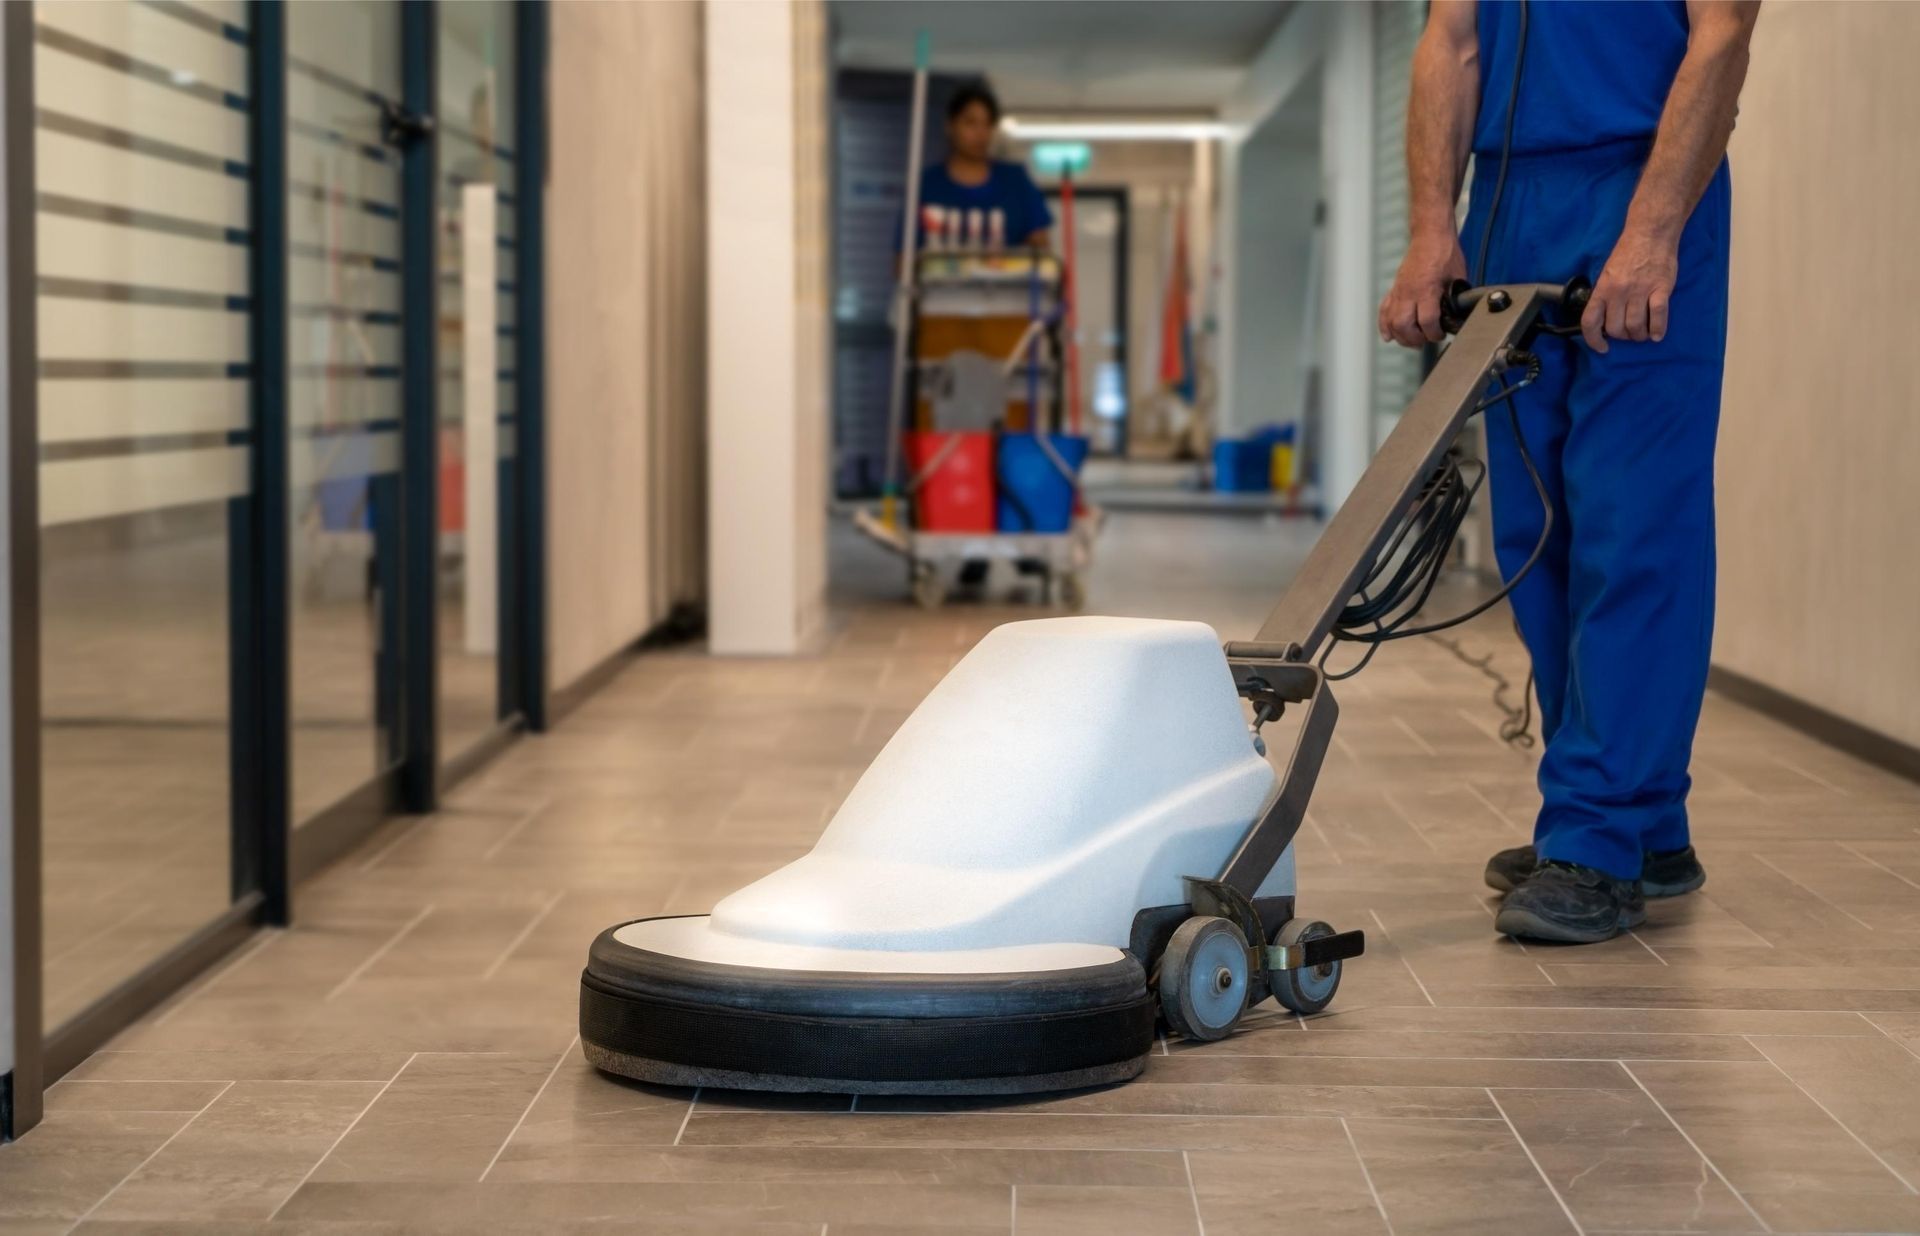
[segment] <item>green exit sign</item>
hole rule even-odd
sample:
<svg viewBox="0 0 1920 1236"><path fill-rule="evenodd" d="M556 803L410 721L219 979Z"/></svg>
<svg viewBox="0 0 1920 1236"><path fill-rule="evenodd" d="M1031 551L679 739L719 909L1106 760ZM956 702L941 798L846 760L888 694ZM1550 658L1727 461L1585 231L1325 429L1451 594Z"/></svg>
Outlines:
<svg viewBox="0 0 1920 1236"><path fill-rule="evenodd" d="M1036 169L1043 174L1053 176L1079 176L1090 166L1092 153L1090 144L1085 142L1065 141L1040 141L1033 146L1031 156Z"/></svg>

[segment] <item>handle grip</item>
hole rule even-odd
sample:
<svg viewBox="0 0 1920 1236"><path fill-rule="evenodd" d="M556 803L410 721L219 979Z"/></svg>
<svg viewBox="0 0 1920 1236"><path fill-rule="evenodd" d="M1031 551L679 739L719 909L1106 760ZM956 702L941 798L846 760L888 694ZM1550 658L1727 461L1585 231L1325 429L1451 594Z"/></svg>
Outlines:
<svg viewBox="0 0 1920 1236"><path fill-rule="evenodd" d="M1489 301L1489 309L1502 312L1511 302L1510 295L1501 287L1494 285L1475 287L1462 278L1454 281L1443 296L1441 307L1443 329L1450 333L1457 333L1469 314L1484 301ZM1564 284L1547 290L1546 299L1576 318L1583 312L1591 296L1592 284L1584 276L1576 275Z"/></svg>

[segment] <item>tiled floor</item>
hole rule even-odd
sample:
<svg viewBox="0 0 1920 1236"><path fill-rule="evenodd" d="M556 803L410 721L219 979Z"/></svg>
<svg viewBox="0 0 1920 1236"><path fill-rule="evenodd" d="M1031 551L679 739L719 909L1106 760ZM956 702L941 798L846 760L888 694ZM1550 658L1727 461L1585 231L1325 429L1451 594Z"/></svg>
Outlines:
<svg viewBox="0 0 1920 1236"><path fill-rule="evenodd" d="M45 1125L0 1156L0 1231L127 1230L562 1230L573 1226L649 1232L1283 1232L1920 1231L1920 790L1712 699L1695 764L1697 830L1711 878L1703 894L1655 905L1645 930L1586 950L1523 947L1494 936L1479 871L1487 851L1526 837L1532 759L1499 743L1487 679L1425 640L1390 648L1342 693L1342 727L1300 848L1303 910L1371 935L1330 1013L1304 1022L1265 1011L1229 1042L1166 1045L1142 1080L1123 1087L1022 1101L786 1099L641 1087L595 1075L573 1039L577 973L591 935L624 916L693 910L804 850L865 763L920 697L987 627L1028 611L975 605L926 614L892 602L898 579L855 547L846 549L837 633L824 656L725 662L688 652L642 658L549 737L521 742L431 818L398 822L302 892L297 929L267 935L51 1089ZM1299 528L1249 521L1135 515L1114 520L1092 585L1095 610L1207 617L1229 635L1251 630L1303 543ZM1515 679L1525 670L1496 619L1464 637Z"/></svg>

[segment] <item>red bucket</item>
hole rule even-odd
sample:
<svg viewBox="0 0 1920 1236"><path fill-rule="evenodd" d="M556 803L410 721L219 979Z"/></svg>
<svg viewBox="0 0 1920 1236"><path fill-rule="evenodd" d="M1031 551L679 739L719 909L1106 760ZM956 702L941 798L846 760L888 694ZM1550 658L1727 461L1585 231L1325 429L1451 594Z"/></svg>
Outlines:
<svg viewBox="0 0 1920 1236"><path fill-rule="evenodd" d="M921 432L906 434L906 457L909 469L921 481L914 495L917 529L930 532L992 532L996 526L993 478L993 435L988 432Z"/></svg>

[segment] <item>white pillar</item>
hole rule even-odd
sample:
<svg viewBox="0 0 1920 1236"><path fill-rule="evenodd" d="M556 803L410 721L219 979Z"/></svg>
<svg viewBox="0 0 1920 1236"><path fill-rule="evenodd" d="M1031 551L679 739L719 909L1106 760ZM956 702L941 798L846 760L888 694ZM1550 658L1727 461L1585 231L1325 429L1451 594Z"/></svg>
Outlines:
<svg viewBox="0 0 1920 1236"><path fill-rule="evenodd" d="M1323 74L1321 161L1326 184L1325 270L1323 304L1324 415L1320 461L1324 501L1330 510L1344 499L1366 467L1371 454L1370 401L1370 363L1376 317L1372 279L1373 159L1373 14L1368 4L1335 5Z"/></svg>
<svg viewBox="0 0 1920 1236"><path fill-rule="evenodd" d="M462 540L464 547L462 608L464 650L477 656L497 653L497 513L498 439L496 201L494 185L490 182L465 185L461 195L462 282L463 508Z"/></svg>
<svg viewBox="0 0 1920 1236"><path fill-rule="evenodd" d="M819 632L824 614L826 463L822 450L827 402L824 345L826 217L818 199L824 195L825 99L809 97L826 79L809 57L824 59L824 24L817 6L710 0L706 8L708 280L709 645L716 654L782 655L803 651Z"/></svg>
<svg viewBox="0 0 1920 1236"><path fill-rule="evenodd" d="M1234 436L1245 422L1239 415L1236 364L1241 341L1239 318L1241 230L1246 222L1241 203L1241 163L1244 137L1238 134L1221 139L1218 153L1213 256L1219 276L1214 292L1217 318L1217 335L1214 358L1217 394L1213 418L1216 436Z"/></svg>

